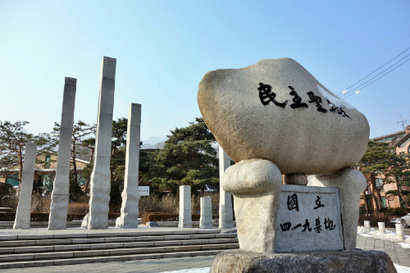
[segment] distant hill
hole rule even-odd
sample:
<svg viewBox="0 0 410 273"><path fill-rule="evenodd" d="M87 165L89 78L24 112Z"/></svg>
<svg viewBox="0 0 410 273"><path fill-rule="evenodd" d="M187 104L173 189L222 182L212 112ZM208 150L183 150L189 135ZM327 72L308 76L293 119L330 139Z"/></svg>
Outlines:
<svg viewBox="0 0 410 273"><path fill-rule="evenodd" d="M162 148L164 145L164 143L167 138L166 136L163 136L159 137L150 137L146 139L142 140L143 144L141 147L143 149Z"/></svg>

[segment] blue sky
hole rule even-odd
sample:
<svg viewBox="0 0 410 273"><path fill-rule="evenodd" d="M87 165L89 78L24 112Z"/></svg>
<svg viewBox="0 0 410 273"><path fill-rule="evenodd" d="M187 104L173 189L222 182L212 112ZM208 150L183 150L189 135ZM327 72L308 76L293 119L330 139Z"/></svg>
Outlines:
<svg viewBox="0 0 410 273"><path fill-rule="evenodd" d="M223 68L241 68L255 63L261 59L288 57L295 59L307 69L323 84L337 94L410 47L410 2L405 0L379 1L172 1L90 1L38 1L0 0L0 116L0 120L25 120L31 123L25 128L32 133L51 132L54 122L60 122L64 77L77 77L77 90L75 120L96 123L101 59L105 56L117 58L117 64L114 118L127 117L129 103L142 103L141 138L163 137L177 127L183 127L200 115L196 98L199 83L206 71ZM410 125L409 95L410 87L410 61L362 90L359 94L348 97L347 101L367 116L373 137L399 131L400 113Z"/></svg>

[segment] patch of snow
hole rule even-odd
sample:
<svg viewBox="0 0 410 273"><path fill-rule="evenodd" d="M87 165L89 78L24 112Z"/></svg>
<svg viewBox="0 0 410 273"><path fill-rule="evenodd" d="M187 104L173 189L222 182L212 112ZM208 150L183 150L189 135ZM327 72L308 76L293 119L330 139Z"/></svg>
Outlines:
<svg viewBox="0 0 410 273"><path fill-rule="evenodd" d="M394 264L395 267L398 273L410 273L410 267L407 267L396 264Z"/></svg>
<svg viewBox="0 0 410 273"><path fill-rule="evenodd" d="M354 107L345 101L341 98L334 94L326 88L319 85L317 85L317 87L319 91L325 98L338 107L342 107L346 109L355 109Z"/></svg>
<svg viewBox="0 0 410 273"><path fill-rule="evenodd" d="M371 228L369 233L365 233L364 231L364 227L362 226L358 226L357 230L357 234L360 235L364 237L372 237L383 240L386 240L399 243L402 248L410 248L410 236L406 235L405 236L405 240L403 241L399 241L395 232L391 231L390 231L386 229L386 233L380 233L378 229Z"/></svg>
<svg viewBox="0 0 410 273"><path fill-rule="evenodd" d="M407 248L405 249L410 248L410 243L397 243L403 248Z"/></svg>

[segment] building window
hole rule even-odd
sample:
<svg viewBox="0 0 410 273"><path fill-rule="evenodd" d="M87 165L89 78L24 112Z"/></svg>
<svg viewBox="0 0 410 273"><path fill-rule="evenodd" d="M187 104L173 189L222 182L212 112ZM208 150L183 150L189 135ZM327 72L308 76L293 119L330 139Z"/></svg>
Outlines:
<svg viewBox="0 0 410 273"><path fill-rule="evenodd" d="M51 157L50 155L46 155L45 160L44 167L45 169L49 169L50 167Z"/></svg>
<svg viewBox="0 0 410 273"><path fill-rule="evenodd" d="M386 202L386 198L382 196L381 198L382 204L382 208L387 208Z"/></svg>
<svg viewBox="0 0 410 273"><path fill-rule="evenodd" d="M383 179L381 178L376 178L375 184L377 189L381 189L383 186Z"/></svg>

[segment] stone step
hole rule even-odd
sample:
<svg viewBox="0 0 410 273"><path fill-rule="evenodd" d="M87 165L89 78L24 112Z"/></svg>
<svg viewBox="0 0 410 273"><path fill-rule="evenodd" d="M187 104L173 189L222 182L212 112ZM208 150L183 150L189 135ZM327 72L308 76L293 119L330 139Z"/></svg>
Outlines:
<svg viewBox="0 0 410 273"><path fill-rule="evenodd" d="M157 240L150 240L143 238L146 240L127 242L114 242L94 243L83 243L44 245L22 246L12 247L12 244L8 247L0 247L0 254L32 253L47 252L58 252L65 251L86 250L109 249L134 248L165 246L167 246L210 244L237 243L237 239L234 237L229 237L221 236L202 239L190 238L193 237L197 237L194 235L174 235L164 239L154 238Z"/></svg>
<svg viewBox="0 0 410 273"><path fill-rule="evenodd" d="M173 258L184 257L207 256L214 256L218 254L224 250L207 250L184 252L156 253L145 254L131 255L120 255L114 256L94 257L81 258L63 259L56 259L36 261L27 261L5 262L0 262L0 269L20 268L27 267L55 266L62 265L81 264L85 263L102 262L106 262L138 260L152 259Z"/></svg>
<svg viewBox="0 0 410 273"><path fill-rule="evenodd" d="M165 234L163 235L154 235L144 236L139 234L138 236L125 236L117 237L113 236L101 237L92 237L64 239L48 239L50 238L41 239L41 238L25 240L7 240L0 241L0 248L12 247L27 246L40 246L59 245L82 244L91 244L110 243L129 242L150 241L173 240L183 240L200 239L223 238L236 238L236 234L218 233L203 233L201 234L192 234L170 235Z"/></svg>
<svg viewBox="0 0 410 273"><path fill-rule="evenodd" d="M87 257L104 257L111 256L140 255L154 253L162 253L185 252L212 250L221 250L238 248L238 243L224 243L222 244L214 244L192 245L164 246L131 248L109 249L93 250L73 251L51 252L30 253L16 254L6 254L0 255L0 263L14 262L19 261L39 261L58 259L84 258Z"/></svg>
<svg viewBox="0 0 410 273"><path fill-rule="evenodd" d="M165 231L161 230L157 231L151 229L147 229L147 231L125 232L100 232L97 230L96 232L85 230L77 230L74 232L52 233L48 234L22 234L4 235L0 235L0 241L21 240L60 239L83 238L92 238L123 237L153 236L177 235L198 234L219 234L221 231L218 229L186 229Z"/></svg>
<svg viewBox="0 0 410 273"><path fill-rule="evenodd" d="M167 229L157 230L153 228L135 230L114 230L104 231L98 230L69 230L52 232L44 231L23 233L19 231L5 232L0 237L0 269L7 268L29 267L111 261L120 261L194 256L215 255L225 250L239 248L236 234L223 233L218 229Z"/></svg>

